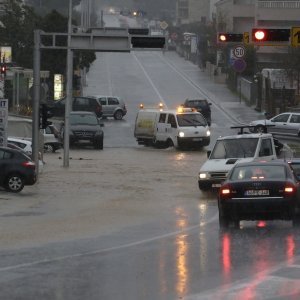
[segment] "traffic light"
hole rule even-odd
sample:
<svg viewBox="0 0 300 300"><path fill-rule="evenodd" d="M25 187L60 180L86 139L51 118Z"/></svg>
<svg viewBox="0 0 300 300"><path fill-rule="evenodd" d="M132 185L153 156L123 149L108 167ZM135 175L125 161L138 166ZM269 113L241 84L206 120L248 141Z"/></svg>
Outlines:
<svg viewBox="0 0 300 300"><path fill-rule="evenodd" d="M289 42L290 36L290 29L284 29L264 28L253 28L252 31L252 42L256 43L273 42Z"/></svg>
<svg viewBox="0 0 300 300"><path fill-rule="evenodd" d="M7 68L5 64L1 64L1 74L6 75L6 72Z"/></svg>
<svg viewBox="0 0 300 300"><path fill-rule="evenodd" d="M229 42L242 43L243 41L243 34L235 33L218 33L218 42L221 43L231 43Z"/></svg>
<svg viewBox="0 0 300 300"><path fill-rule="evenodd" d="M148 35L149 33L149 28L128 28L128 33L131 35Z"/></svg>
<svg viewBox="0 0 300 300"><path fill-rule="evenodd" d="M151 49L159 48L161 49L165 47L166 42L166 38L163 36L132 36L131 39L132 48L153 48Z"/></svg>
<svg viewBox="0 0 300 300"><path fill-rule="evenodd" d="M52 122L48 121L48 118L50 118L54 115L53 114L50 109L46 104L41 104L40 109L40 120L39 125L40 129L45 129L47 126L52 124Z"/></svg>

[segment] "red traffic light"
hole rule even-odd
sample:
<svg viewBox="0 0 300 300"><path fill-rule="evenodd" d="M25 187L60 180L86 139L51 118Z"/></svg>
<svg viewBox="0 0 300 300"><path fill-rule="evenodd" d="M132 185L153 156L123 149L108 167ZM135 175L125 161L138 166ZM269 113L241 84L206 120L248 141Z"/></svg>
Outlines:
<svg viewBox="0 0 300 300"><path fill-rule="evenodd" d="M229 42L236 43L242 43L243 41L243 34L235 33L218 33L218 42L221 43L225 43Z"/></svg>
<svg viewBox="0 0 300 300"><path fill-rule="evenodd" d="M225 42L226 40L226 35L225 34L221 34L219 35L219 39L221 42Z"/></svg>
<svg viewBox="0 0 300 300"><path fill-rule="evenodd" d="M265 32L262 30L259 30L255 31L254 35L256 40L263 40L265 37Z"/></svg>
<svg viewBox="0 0 300 300"><path fill-rule="evenodd" d="M289 42L290 36L290 29L278 28L277 29L271 28L253 28L252 31L252 41L255 42Z"/></svg>
<svg viewBox="0 0 300 300"><path fill-rule="evenodd" d="M6 66L7 65L1 65L1 74L6 74L6 68L7 70Z"/></svg>

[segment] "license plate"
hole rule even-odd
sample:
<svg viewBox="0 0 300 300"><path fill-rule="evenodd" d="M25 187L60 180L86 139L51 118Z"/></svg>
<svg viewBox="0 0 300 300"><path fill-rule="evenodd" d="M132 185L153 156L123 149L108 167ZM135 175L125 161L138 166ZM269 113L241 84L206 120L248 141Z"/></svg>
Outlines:
<svg viewBox="0 0 300 300"><path fill-rule="evenodd" d="M265 196L269 195L269 190L247 190L245 193L246 196Z"/></svg>
<svg viewBox="0 0 300 300"><path fill-rule="evenodd" d="M202 141L202 138L193 138L193 141Z"/></svg>
<svg viewBox="0 0 300 300"><path fill-rule="evenodd" d="M212 187L221 187L221 184L217 183L213 184L212 183Z"/></svg>

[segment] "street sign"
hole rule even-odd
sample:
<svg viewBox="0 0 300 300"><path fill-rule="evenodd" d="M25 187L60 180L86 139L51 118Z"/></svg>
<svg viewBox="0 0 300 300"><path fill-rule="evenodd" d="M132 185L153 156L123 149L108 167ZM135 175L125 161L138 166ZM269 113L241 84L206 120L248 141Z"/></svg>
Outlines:
<svg viewBox="0 0 300 300"><path fill-rule="evenodd" d="M246 50L244 46L240 45L236 46L235 46L233 50L233 53L234 57L239 58L243 58L245 56Z"/></svg>
<svg viewBox="0 0 300 300"><path fill-rule="evenodd" d="M160 22L160 25L161 29L166 30L168 27L168 23L164 21Z"/></svg>
<svg viewBox="0 0 300 300"><path fill-rule="evenodd" d="M243 35L243 43L245 44L249 44L250 42L250 37L249 32L244 32Z"/></svg>
<svg viewBox="0 0 300 300"><path fill-rule="evenodd" d="M291 45L294 47L299 47L300 45L300 27L292 27L291 32Z"/></svg>
<svg viewBox="0 0 300 300"><path fill-rule="evenodd" d="M233 64L233 67L236 72L240 72L241 73L245 70L247 66L246 62L242 59L236 59Z"/></svg>

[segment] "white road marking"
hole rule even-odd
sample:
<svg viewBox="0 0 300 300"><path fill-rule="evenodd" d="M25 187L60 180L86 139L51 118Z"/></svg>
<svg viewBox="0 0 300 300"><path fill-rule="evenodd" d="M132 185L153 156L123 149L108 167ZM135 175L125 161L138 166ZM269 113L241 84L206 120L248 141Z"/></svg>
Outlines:
<svg viewBox="0 0 300 300"><path fill-rule="evenodd" d="M130 243L118 246L92 251L83 252L74 254L40 260L30 262L26 263L9 266L0 268L0 272L4 272L18 269L23 268L30 267L41 264L45 264L64 260L87 256L123 249L133 247L144 244L162 239L167 238L193 230L204 226L215 221L219 214L215 214L214 216L207 221L194 226L188 227L184 229L157 236L150 238Z"/></svg>

